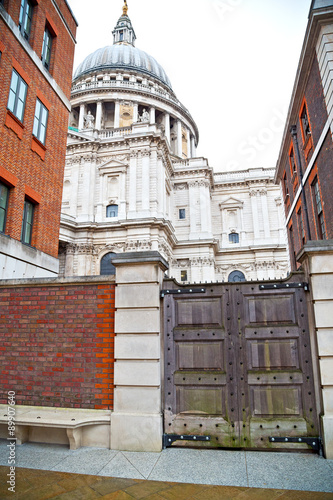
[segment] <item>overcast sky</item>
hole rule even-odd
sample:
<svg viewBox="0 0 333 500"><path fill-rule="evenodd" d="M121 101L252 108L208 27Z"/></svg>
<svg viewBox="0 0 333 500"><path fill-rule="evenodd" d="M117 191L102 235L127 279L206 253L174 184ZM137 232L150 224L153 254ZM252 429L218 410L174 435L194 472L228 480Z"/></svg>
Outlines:
<svg viewBox="0 0 333 500"><path fill-rule="evenodd" d="M306 28L311 0L128 0L128 13L137 37L136 46L152 55L164 68L179 100L187 107L198 126L200 136L197 155L207 157L215 172L238 170L260 167L275 168L286 116ZM122 12L123 0L67 0L79 24L77 35L74 70L85 57L99 48L112 44L112 32Z"/></svg>

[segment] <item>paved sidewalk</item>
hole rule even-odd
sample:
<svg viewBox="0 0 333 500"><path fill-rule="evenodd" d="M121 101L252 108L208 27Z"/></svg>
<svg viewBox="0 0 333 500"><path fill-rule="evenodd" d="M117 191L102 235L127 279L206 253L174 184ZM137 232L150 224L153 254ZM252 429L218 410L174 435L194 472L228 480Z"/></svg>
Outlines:
<svg viewBox="0 0 333 500"><path fill-rule="evenodd" d="M91 448L82 448L72 451L66 446L27 443L16 448L17 495L11 494L8 498L20 498L36 500L43 498L79 499L104 498L127 500L134 498L146 498L151 500L172 499L218 500L226 498L259 499L268 500L278 498L282 500L317 499L333 500L333 460L327 460L314 454L212 450L204 450L169 448L159 453L140 453ZM2 486L0 498L7 498L8 493L3 480L8 472L8 441L0 440L0 458Z"/></svg>

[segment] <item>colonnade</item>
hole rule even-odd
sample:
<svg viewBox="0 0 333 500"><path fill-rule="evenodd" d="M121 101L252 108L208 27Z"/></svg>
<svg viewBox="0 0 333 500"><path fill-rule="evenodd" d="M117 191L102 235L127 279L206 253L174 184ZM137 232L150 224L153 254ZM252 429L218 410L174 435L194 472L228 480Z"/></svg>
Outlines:
<svg viewBox="0 0 333 500"><path fill-rule="evenodd" d="M180 119L163 110L157 109L153 106L146 106L149 117L145 118L139 116L139 105L144 109L145 105L134 101L126 101L133 110L133 114L132 123L142 122L146 122L151 125L156 124L156 116L157 112L162 112L163 117L159 124L163 126L165 136L168 141L173 153L181 158L192 158L196 157L196 143L195 136L187 125ZM95 117L93 115L93 127L87 126L85 120L88 110L88 106L85 102L80 104L79 113L78 128L81 132L88 129L93 129L98 131L102 131L103 104L110 101L95 100L97 101L88 104L96 105ZM113 128L116 129L120 128L121 110L121 105L124 100L117 99L113 101L115 106L114 113L114 123ZM183 150L183 135L185 131L186 153ZM174 141L171 140L171 130L174 129ZM175 141L175 145L171 144Z"/></svg>

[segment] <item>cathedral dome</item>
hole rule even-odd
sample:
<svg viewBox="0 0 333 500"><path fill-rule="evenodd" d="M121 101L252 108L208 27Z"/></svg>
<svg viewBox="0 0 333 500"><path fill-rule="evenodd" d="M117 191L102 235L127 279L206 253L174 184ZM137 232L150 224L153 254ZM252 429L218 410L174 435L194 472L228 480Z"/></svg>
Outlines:
<svg viewBox="0 0 333 500"><path fill-rule="evenodd" d="M74 81L83 76L97 71L108 70L125 70L138 72L157 79L172 90L171 83L164 70L161 66L152 56L130 44L120 43L98 49L94 52L86 57L83 62L79 65L74 74Z"/></svg>

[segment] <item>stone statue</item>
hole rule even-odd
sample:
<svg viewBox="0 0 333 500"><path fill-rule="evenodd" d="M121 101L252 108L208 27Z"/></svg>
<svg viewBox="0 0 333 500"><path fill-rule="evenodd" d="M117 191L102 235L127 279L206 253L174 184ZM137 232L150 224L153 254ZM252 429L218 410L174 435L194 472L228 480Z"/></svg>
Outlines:
<svg viewBox="0 0 333 500"><path fill-rule="evenodd" d="M89 110L87 115L84 116L85 126L86 129L93 129L94 127L94 123L95 119L93 115L92 115L90 110Z"/></svg>
<svg viewBox="0 0 333 500"><path fill-rule="evenodd" d="M142 114L139 118L139 121L142 122L149 122L149 113L144 107Z"/></svg>

